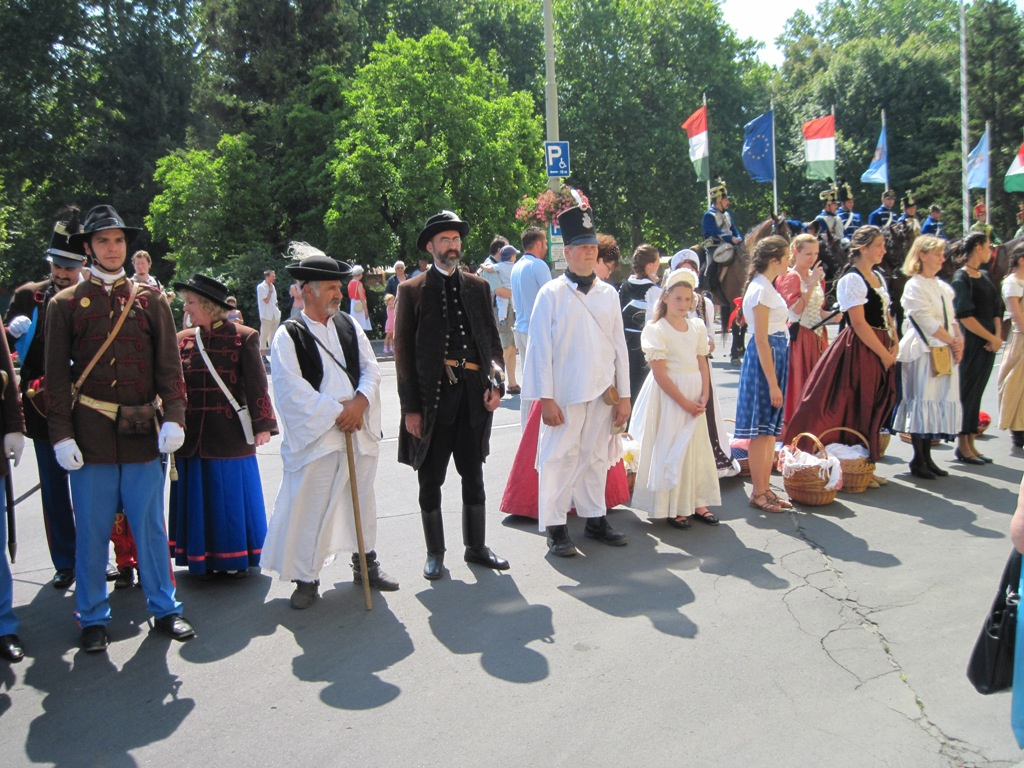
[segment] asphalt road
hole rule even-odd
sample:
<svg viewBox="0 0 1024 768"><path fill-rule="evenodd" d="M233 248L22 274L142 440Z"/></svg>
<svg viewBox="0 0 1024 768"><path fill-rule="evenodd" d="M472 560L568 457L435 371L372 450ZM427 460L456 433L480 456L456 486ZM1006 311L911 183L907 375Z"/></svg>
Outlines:
<svg viewBox="0 0 1024 768"><path fill-rule="evenodd" d="M571 523L584 557L551 559L535 525L505 519L496 509L519 438L518 398L507 397L498 411L485 475L489 494L489 545L513 564L503 575L461 562L458 478L452 470L445 488L449 576L431 584L420 576L424 555L414 473L395 461L398 412L393 364L384 362L385 439L376 482L381 564L403 584L399 592L374 595L375 609L367 613L341 559L323 570L322 599L306 612L289 608L291 586L264 575L202 582L178 571L179 596L199 635L181 646L152 633L141 590L114 592L109 654L88 655L78 649L73 593L53 590L37 493L18 508L20 548L15 570L15 604L29 656L17 666L0 662L0 761L4 765L112 766L210 764L240 765L493 766L1010 766L1022 760L1009 727L1009 694L981 697L969 686L963 670L1010 548L1007 532L1024 463L1005 434L991 433L978 443L997 463L979 469L954 463L951 447L934 451L953 474L937 481L918 480L907 473L908 446L895 439L879 469L890 485L858 495L842 494L831 506L769 516L747 507L748 486L740 479L723 480L722 525L681 531L648 523L642 513L622 508L611 520L631 537L625 548L609 548L583 538L579 521ZM268 508L280 482L279 440L259 452ZM737 374L719 354L713 370L725 411L733 411ZM37 482L30 450L14 475L18 494ZM995 412L994 375L983 408Z"/></svg>

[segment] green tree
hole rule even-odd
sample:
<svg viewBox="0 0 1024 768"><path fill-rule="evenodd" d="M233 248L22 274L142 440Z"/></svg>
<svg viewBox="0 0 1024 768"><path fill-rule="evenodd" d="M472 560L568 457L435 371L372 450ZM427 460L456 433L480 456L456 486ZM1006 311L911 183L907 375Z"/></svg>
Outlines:
<svg viewBox="0 0 1024 768"><path fill-rule="evenodd" d="M335 157L331 165L335 189L326 220L329 247L334 254L364 263L382 264L398 256L414 257L416 237L424 219L441 208L456 209L472 226L466 249L468 254L481 253L494 232L513 233L515 209L521 196L543 184L540 166L541 126L528 93L509 92L506 82L474 57L465 38L454 39L437 28L419 40L401 39L393 33L375 49L368 64L357 72L345 97L353 112L338 128Z"/></svg>

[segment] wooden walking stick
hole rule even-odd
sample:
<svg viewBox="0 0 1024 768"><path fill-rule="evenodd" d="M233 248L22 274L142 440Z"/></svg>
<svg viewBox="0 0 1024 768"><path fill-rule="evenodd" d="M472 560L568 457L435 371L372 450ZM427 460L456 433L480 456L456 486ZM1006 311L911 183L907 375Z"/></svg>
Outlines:
<svg viewBox="0 0 1024 768"><path fill-rule="evenodd" d="M351 492L361 574L365 606L368 611L373 609L366 555L363 536L354 458L352 437L350 432L345 432L346 448Z"/></svg>

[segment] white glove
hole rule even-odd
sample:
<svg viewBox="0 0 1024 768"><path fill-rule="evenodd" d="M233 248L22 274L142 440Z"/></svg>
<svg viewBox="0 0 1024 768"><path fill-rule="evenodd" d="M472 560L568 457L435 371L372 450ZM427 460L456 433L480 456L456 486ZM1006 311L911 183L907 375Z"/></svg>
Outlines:
<svg viewBox="0 0 1024 768"><path fill-rule="evenodd" d="M73 438L68 438L57 443L53 446L58 464L68 472L74 471L81 468L84 464L84 460L81 452L76 442Z"/></svg>
<svg viewBox="0 0 1024 768"><path fill-rule="evenodd" d="M185 436L183 427L175 422L168 421L162 424L159 434L158 443L158 448L161 453L173 453L182 447Z"/></svg>
<svg viewBox="0 0 1024 768"><path fill-rule="evenodd" d="M13 319L8 326L8 331L11 336L18 339L28 331L32 324L31 318L21 315Z"/></svg>
<svg viewBox="0 0 1024 768"><path fill-rule="evenodd" d="M18 466L22 456L25 444L24 434L18 432L10 433L4 435L3 441L4 455L13 459L14 466Z"/></svg>

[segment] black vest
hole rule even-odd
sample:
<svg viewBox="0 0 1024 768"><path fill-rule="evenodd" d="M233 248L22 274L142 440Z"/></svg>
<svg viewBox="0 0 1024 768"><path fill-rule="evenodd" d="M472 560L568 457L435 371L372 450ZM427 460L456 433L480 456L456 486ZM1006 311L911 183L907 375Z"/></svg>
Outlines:
<svg viewBox="0 0 1024 768"><path fill-rule="evenodd" d="M322 360L319 349L320 345L301 319L294 318L284 322L284 327L294 343L297 359L302 377L318 392L324 375ZM360 372L358 339L350 317L342 311L338 311L331 320L338 334L344 355L345 371L351 382L354 389L358 389Z"/></svg>

